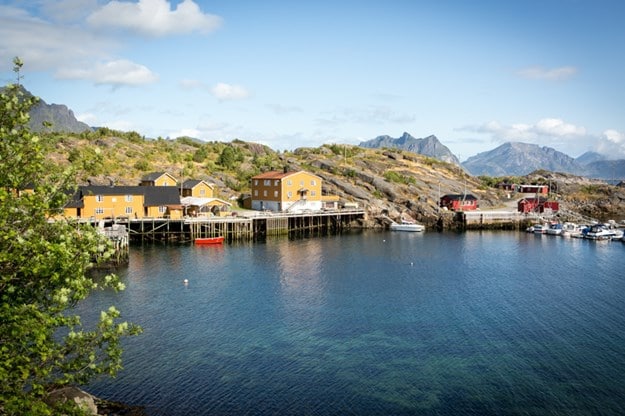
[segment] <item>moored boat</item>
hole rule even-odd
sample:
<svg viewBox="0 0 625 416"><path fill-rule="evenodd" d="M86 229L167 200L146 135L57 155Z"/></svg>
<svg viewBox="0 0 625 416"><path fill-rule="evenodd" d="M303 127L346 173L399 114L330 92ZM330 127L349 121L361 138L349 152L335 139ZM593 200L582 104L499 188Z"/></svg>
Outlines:
<svg viewBox="0 0 625 416"><path fill-rule="evenodd" d="M392 231L420 232L425 231L425 226L421 224L418 224L414 222L401 219L403 220L400 223L392 222L389 227Z"/></svg>
<svg viewBox="0 0 625 416"><path fill-rule="evenodd" d="M617 234L616 230L610 228L605 224L593 224L590 228L586 234L585 233L585 238L593 240L610 240L614 238L617 238Z"/></svg>
<svg viewBox="0 0 625 416"><path fill-rule="evenodd" d="M219 244L223 244L224 240L224 236L219 236L215 237L210 237L196 238L194 241L196 245L206 245Z"/></svg>
<svg viewBox="0 0 625 416"><path fill-rule="evenodd" d="M561 235L563 230L563 227L561 223L550 223L545 232L550 235Z"/></svg>
<svg viewBox="0 0 625 416"><path fill-rule="evenodd" d="M566 222L562 224L562 231L561 236L566 237L576 237L581 236L582 226L579 225L571 222Z"/></svg>

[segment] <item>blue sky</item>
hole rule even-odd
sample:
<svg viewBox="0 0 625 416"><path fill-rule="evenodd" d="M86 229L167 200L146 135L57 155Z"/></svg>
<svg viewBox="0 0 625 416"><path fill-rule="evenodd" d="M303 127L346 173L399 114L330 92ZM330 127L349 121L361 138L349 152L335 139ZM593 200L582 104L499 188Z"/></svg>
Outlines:
<svg viewBox="0 0 625 416"><path fill-rule="evenodd" d="M4 85L15 80L11 62L14 55L23 58L24 86L48 103L65 104L88 125L138 132L148 137L175 138L183 134L209 141L243 140L263 143L278 151L332 143L356 144L384 134L399 138L405 131L418 138L433 134L462 160L508 141L518 141L552 147L574 157L590 150L625 159L625 2L620 0L348 1L265 1L139 0L125 1L81 0L0 0L0 79Z"/></svg>

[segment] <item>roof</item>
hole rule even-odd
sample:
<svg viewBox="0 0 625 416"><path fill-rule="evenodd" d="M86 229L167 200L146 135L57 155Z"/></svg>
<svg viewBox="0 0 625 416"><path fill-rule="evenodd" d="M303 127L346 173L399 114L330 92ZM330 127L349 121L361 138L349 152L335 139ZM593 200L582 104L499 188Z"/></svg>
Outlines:
<svg viewBox="0 0 625 416"><path fill-rule="evenodd" d="M214 188L214 185L206 182L202 180L189 179L184 181L182 187L185 189L191 189L198 185L202 183L206 184L209 188Z"/></svg>
<svg viewBox="0 0 625 416"><path fill-rule="evenodd" d="M540 195L538 198L534 197L530 197L524 198L518 201L518 203L530 202L531 203L544 203L548 201L548 199L544 197L540 197Z"/></svg>
<svg viewBox="0 0 625 416"><path fill-rule="evenodd" d="M84 196L97 195L119 196L126 195L139 195L144 196L144 206L169 206L180 205L180 196L176 187L131 186L81 186L66 205L67 208L79 208L84 206L83 200Z"/></svg>
<svg viewBox="0 0 625 416"><path fill-rule="evenodd" d="M151 186L144 186L140 187L144 190L145 201L144 199L144 206L169 206L180 205L180 196L177 187Z"/></svg>
<svg viewBox="0 0 625 416"><path fill-rule="evenodd" d="M287 172L281 171L270 171L259 174L252 177L252 179L283 179L290 176L300 173L304 173L322 179L319 177L309 172L303 171L291 171Z"/></svg>
<svg viewBox="0 0 625 416"><path fill-rule="evenodd" d="M134 186L115 186L93 185L87 186L80 186L79 190L81 197L85 195L144 195L144 189L148 187Z"/></svg>
<svg viewBox="0 0 625 416"><path fill-rule="evenodd" d="M442 198L452 200L476 200L479 198L477 198L471 194L447 194L442 197Z"/></svg>
<svg viewBox="0 0 625 416"><path fill-rule="evenodd" d="M154 181L161 177L165 175L167 175L175 179L173 176L166 172L153 172L144 176L141 180L144 181Z"/></svg>
<svg viewBox="0 0 625 416"><path fill-rule="evenodd" d="M226 205L231 206L229 202L216 198L211 198L189 197L185 197L180 200L180 203L184 206L201 206L208 205L214 202L218 202L222 205Z"/></svg>

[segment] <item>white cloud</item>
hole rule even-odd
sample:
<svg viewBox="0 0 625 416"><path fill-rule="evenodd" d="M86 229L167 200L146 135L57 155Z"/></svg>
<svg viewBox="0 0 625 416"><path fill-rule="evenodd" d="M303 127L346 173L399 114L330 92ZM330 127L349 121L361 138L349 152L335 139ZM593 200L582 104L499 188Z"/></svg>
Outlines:
<svg viewBox="0 0 625 416"><path fill-rule="evenodd" d="M468 127L460 130L491 134L495 141L518 141L535 142L539 144L544 140L548 138L554 139L558 138L577 138L586 136L586 129L583 127L564 122L563 120L555 118L544 118L533 124L518 123L507 126L503 125L496 121L489 122L477 127Z"/></svg>
<svg viewBox="0 0 625 416"><path fill-rule="evenodd" d="M65 65L69 62L76 63L96 58L101 59L106 55L106 51L117 47L117 43L109 39L93 35L77 27L69 25L56 25L30 15L24 10L8 7L0 6L0 37L2 45L0 49L0 62L10 62L14 56L20 56L25 63L25 70L45 70Z"/></svg>
<svg viewBox="0 0 625 416"><path fill-rule="evenodd" d="M539 66L535 66L522 69L517 71L517 75L521 76L523 78L530 79L554 81L560 81L565 80L572 77L577 73L577 69L575 67L569 66L547 69Z"/></svg>
<svg viewBox="0 0 625 416"><path fill-rule="evenodd" d="M57 77L64 79L83 79L90 80L98 84L110 84L114 86L129 85L138 85L152 83L158 81L158 76L151 71L145 66L125 60L116 60L97 64L91 68L67 68L59 70Z"/></svg>
<svg viewBox="0 0 625 416"><path fill-rule="evenodd" d="M87 22L94 27L103 28L109 28L116 27L144 35L157 37L172 34L183 34L195 32L206 33L212 32L221 26L223 20L217 16L203 13L193 0L185 0L172 10L169 0L140 0L136 2L124 2L113 0L89 16Z"/></svg>
<svg viewBox="0 0 625 416"><path fill-rule="evenodd" d="M578 136L582 136L586 135L586 129L583 127L564 122L563 120L554 118L549 118L538 121L532 129L537 135L545 135L555 137Z"/></svg>
<svg viewBox="0 0 625 416"><path fill-rule="evenodd" d="M80 114L76 114L75 116L77 120L85 123L91 126L95 125L97 123L98 117L93 113L84 113Z"/></svg>
<svg viewBox="0 0 625 416"><path fill-rule="evenodd" d="M249 97L249 92L242 86L238 85L234 85L223 83L217 83L211 90L211 94L215 96L219 101L236 100L244 99Z"/></svg>
<svg viewBox="0 0 625 416"><path fill-rule="evenodd" d="M616 159L625 158L625 133L617 131L612 129L608 129L602 133L598 140L594 150L599 153L607 156L611 159Z"/></svg>

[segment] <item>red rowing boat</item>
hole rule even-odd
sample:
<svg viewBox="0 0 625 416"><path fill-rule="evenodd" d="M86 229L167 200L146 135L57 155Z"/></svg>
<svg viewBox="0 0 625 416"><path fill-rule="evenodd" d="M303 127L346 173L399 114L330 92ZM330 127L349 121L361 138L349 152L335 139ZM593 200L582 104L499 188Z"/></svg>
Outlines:
<svg viewBox="0 0 625 416"><path fill-rule="evenodd" d="M219 244L223 244L224 240L224 236L220 236L216 237L213 237L197 238L194 240L196 245L204 245Z"/></svg>

